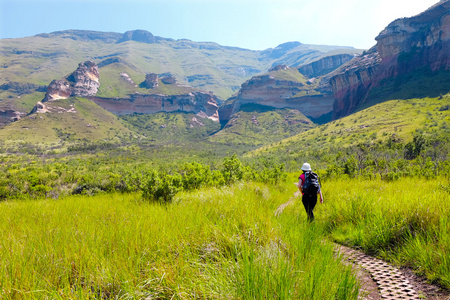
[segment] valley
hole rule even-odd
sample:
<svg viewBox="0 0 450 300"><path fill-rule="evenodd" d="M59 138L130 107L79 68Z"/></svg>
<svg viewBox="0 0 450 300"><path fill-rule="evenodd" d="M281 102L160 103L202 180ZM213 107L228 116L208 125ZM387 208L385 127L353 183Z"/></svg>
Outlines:
<svg viewBox="0 0 450 300"><path fill-rule="evenodd" d="M450 1L441 1L419 15L393 21L376 38L376 45L366 51L343 46L313 45L289 42L261 51L156 36L142 29L121 33L78 30L57 31L24 38L0 40L0 230L0 299L360 299L367 296L357 274L333 249L336 242L413 272L435 287L416 291L421 298L449 300L450 166ZM319 176L325 201L315 207L316 220L309 224L296 183L303 163L308 161Z"/></svg>

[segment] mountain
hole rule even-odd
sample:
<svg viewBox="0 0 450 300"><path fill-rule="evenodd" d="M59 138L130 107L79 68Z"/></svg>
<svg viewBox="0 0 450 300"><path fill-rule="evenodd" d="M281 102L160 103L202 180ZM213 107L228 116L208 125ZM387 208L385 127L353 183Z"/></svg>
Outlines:
<svg viewBox="0 0 450 300"><path fill-rule="evenodd" d="M63 108L77 99L89 100L93 110L97 110L116 118L122 124L118 132L128 132L128 136L138 136L163 142L185 135L219 144L229 143L233 144L260 145L280 140L387 100L435 97L449 92L450 72L450 0L440 2L417 16L397 20L388 25L377 38L377 45L364 52L348 47L307 45L297 42L288 42L263 51L254 51L210 43L162 38L142 30L129 31L123 34L72 30L43 34L27 38L1 40L0 53L3 59L0 71L0 123L7 124L13 121L19 121L0 130L7 132L18 128L44 111L56 112L54 100ZM108 134L98 134L92 140L111 139ZM165 113L176 113L182 117L169 116ZM161 130L169 126L172 130Z"/></svg>
<svg viewBox="0 0 450 300"><path fill-rule="evenodd" d="M241 84L256 74L264 72L281 61L290 61L294 64L304 64L335 52L352 53L358 50L349 47L307 45L296 42L289 46L283 45L263 51L254 51L240 48L224 46L209 42L195 42L183 39L176 40L155 36L145 30L137 30L121 33L74 30L68 30L15 39L2 39L0 45L0 54L2 61L0 71L0 111L4 111L8 118L12 115L10 111L27 114L41 96L45 89L52 80L61 78L72 72L80 62L91 61L98 65L101 84L97 96L109 98L124 97L133 92L146 92L138 85L145 81L146 74L153 73L162 77L169 75L176 79L179 85L192 87L195 91L213 92L220 101L225 100L238 91ZM185 93L172 90L172 87L161 85L161 94Z"/></svg>
<svg viewBox="0 0 450 300"><path fill-rule="evenodd" d="M336 99L333 110L333 118L336 119L350 114L359 109L390 99L405 99L418 97L435 96L448 93L450 88L450 1L446 0L438 3L417 16L395 20L386 27L376 38L377 44L373 47L340 68L331 78L331 83Z"/></svg>
<svg viewBox="0 0 450 300"><path fill-rule="evenodd" d="M229 99L226 104L219 109L220 121L225 124L230 120L235 113L239 112L242 106L247 104L256 105L260 105L277 109L287 108L299 110L304 115L315 120L323 119L328 120L333 108L333 104L335 100L329 80L330 78L330 73L345 63L354 58L358 54L341 54L337 55L327 56L310 63L297 68L284 65L279 65L272 68L266 74L255 76L243 83L237 95Z"/></svg>

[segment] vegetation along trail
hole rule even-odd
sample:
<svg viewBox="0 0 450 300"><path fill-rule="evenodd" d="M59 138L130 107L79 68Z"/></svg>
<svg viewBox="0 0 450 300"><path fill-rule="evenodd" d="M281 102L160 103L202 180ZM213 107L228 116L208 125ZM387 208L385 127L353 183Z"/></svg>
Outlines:
<svg viewBox="0 0 450 300"><path fill-rule="evenodd" d="M127 194L99 194L95 196L72 196L61 199L6 201L0 203L0 254L2 261L0 272L2 297L6 299L87 299L91 298L122 299L190 299L194 298L237 299L357 299L363 289L352 267L343 263L343 256L335 256L334 245L323 240L331 240L354 247L395 264L411 266L415 271L444 288L449 288L449 264L448 179L442 178L423 180L408 178L392 181L343 178L323 180L325 204L316 206L316 221L309 225L300 199L293 197L291 205L286 206L282 214L275 216L273 211L292 196L295 188L290 179L275 184L240 181L225 186L207 187L177 193L171 202L165 204L144 199L139 193ZM417 190L432 189L426 194L417 194ZM418 295L431 295L426 291L417 290ZM448 296L443 290L439 295Z"/></svg>

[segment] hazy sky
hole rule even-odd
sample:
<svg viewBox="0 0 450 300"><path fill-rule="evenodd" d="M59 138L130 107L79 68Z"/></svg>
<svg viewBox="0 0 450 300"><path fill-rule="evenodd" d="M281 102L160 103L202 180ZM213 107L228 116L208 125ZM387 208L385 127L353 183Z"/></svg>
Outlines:
<svg viewBox="0 0 450 300"><path fill-rule="evenodd" d="M376 44L374 37L396 18L409 17L419 13L438 2L438 0L127 0L121 1L105 0L0 0L0 38L14 38L69 29L80 29L102 31L123 32L135 29L145 29L158 36L177 39L186 38L195 41L210 41L229 46L236 46L256 50L261 50L275 47L279 44L290 41L297 41L308 44L340 45L366 49Z"/></svg>

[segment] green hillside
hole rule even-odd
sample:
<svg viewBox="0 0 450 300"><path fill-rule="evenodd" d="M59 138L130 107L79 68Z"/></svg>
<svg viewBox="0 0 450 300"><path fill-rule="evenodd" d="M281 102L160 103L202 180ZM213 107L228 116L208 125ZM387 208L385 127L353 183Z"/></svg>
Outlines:
<svg viewBox="0 0 450 300"><path fill-rule="evenodd" d="M29 144L46 148L53 147L57 147L83 142L95 142L104 141L117 142L126 137L132 136L132 132L122 125L122 122L114 115L105 110L89 100L81 98L70 98L65 100L58 100L44 103L51 112L43 113L34 113L27 116L16 122L10 124L0 130L0 139L4 145L13 147L22 144Z"/></svg>
<svg viewBox="0 0 450 300"><path fill-rule="evenodd" d="M0 72L0 108L4 107L4 100L13 99L20 95L34 92L38 86L46 87L53 79L59 79L73 72L79 63L90 59L102 67L100 80L105 86L100 90L101 95L112 97L121 97L131 87L117 86L117 79L120 73L125 72L138 84L144 80L146 73L172 73L181 85L188 85L206 91L211 91L223 101L239 90L241 84L254 75L265 72L273 65L281 64L286 59L293 56L292 63L304 64L324 56L338 52L347 52L358 53L362 51L348 47L307 45L298 43L291 47L281 45L275 48L262 51L255 51L239 48L222 46L214 43L158 38L152 43L134 41L118 42L122 34L71 30L16 39L2 39L0 50L2 61ZM17 87L13 89L8 85L12 83ZM30 88L30 84L37 85Z"/></svg>
<svg viewBox="0 0 450 300"><path fill-rule="evenodd" d="M323 166L333 163L339 151L344 156L343 160L347 160L352 155L360 155L365 159L371 159L367 149L384 147L392 149L398 148L403 151L416 151L416 155L427 146L430 151L435 151L434 155L444 156L434 158L443 159L448 159L450 130L450 93L442 97L401 100L393 100L381 103L360 111L349 116L320 126L273 144L262 147L250 153L248 157L261 156L271 156L296 167L308 159L314 161ZM415 149L407 149L408 143ZM353 149L345 156L347 149ZM420 145L420 140L423 140L423 145ZM447 141L442 145L441 140Z"/></svg>
<svg viewBox="0 0 450 300"><path fill-rule="evenodd" d="M128 98L130 94L136 93L136 92L144 94L162 94L167 95L186 94L193 91L198 91L199 89L184 85L176 84L165 84L158 78L158 87L154 89L148 89L140 86L145 79L145 74L142 73L133 68L123 60L119 60L121 61L106 65L104 66L100 65L99 74L101 84L97 93L98 97L113 98L117 97L122 98ZM124 76L128 76L131 80L131 81L124 80Z"/></svg>
<svg viewBox="0 0 450 300"><path fill-rule="evenodd" d="M288 109L276 109L269 107L258 105L247 104L242 106L239 112L235 113L225 127L220 131L211 137L209 141L226 144L245 145L262 145L283 139L298 133L314 128L315 124L313 123L298 110Z"/></svg>
<svg viewBox="0 0 450 300"><path fill-rule="evenodd" d="M159 112L161 113L149 114L137 114L123 115L118 118L123 120L127 127L131 130L137 132L148 140L160 144L194 143L200 139L204 139L216 131L220 130L220 123L212 121L210 119L198 116L192 113L185 113L181 112L177 113L169 113Z"/></svg>

